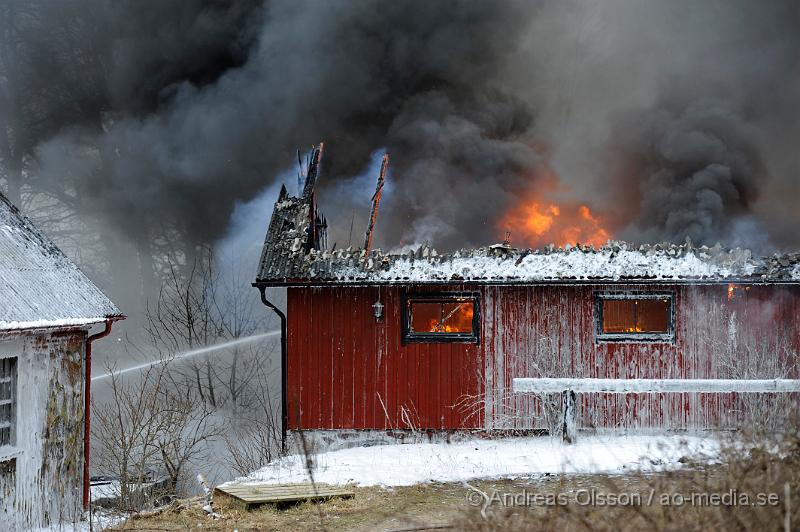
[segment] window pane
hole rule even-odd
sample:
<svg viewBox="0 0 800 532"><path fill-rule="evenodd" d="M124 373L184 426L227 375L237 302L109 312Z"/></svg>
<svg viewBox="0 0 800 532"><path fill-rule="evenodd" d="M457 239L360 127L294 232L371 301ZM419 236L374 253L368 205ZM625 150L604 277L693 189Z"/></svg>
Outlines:
<svg viewBox="0 0 800 532"><path fill-rule="evenodd" d="M16 373L17 359L14 357L0 359L0 445L5 445L14 444L15 434L15 406L17 401L15 387L16 389Z"/></svg>
<svg viewBox="0 0 800 532"><path fill-rule="evenodd" d="M637 332L635 317L635 301L626 299L602 299L603 311L603 333L616 333Z"/></svg>
<svg viewBox="0 0 800 532"><path fill-rule="evenodd" d="M441 325L442 332L472 333L473 305L472 301L465 302L443 303L443 315Z"/></svg>
<svg viewBox="0 0 800 532"><path fill-rule="evenodd" d="M474 312L474 301L443 301L413 301L409 302L411 317L411 332L420 333L473 333L472 321Z"/></svg>
<svg viewBox="0 0 800 532"><path fill-rule="evenodd" d="M666 296L664 299L603 299L603 322L602 332L613 334L638 333L670 333L670 305L669 300Z"/></svg>
<svg viewBox="0 0 800 532"><path fill-rule="evenodd" d="M435 332L436 324L441 320L442 303L434 302L410 302L411 322L411 330L414 332Z"/></svg>
<svg viewBox="0 0 800 532"><path fill-rule="evenodd" d="M669 303L667 299L644 299L637 301L637 322L638 330L642 332L655 333L669 333Z"/></svg>

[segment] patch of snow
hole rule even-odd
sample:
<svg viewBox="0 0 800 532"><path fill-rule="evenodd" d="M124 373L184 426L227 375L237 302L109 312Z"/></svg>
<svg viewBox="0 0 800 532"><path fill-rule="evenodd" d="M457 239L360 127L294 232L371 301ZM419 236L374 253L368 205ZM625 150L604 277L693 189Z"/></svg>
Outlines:
<svg viewBox="0 0 800 532"><path fill-rule="evenodd" d="M16 458L22 454L22 450L13 446L9 445L0 446L0 462L6 461L11 459Z"/></svg>
<svg viewBox="0 0 800 532"><path fill-rule="evenodd" d="M115 499L119 497L121 493L121 486L119 480L112 480L105 482L92 482L90 486L90 499L93 501L97 501L103 499Z"/></svg>
<svg viewBox="0 0 800 532"><path fill-rule="evenodd" d="M98 317L93 318L57 319L50 320L44 319L28 321L0 321L0 330L17 330L30 329L53 328L81 326L85 326L103 322L107 318Z"/></svg>
<svg viewBox="0 0 800 532"><path fill-rule="evenodd" d="M800 263L799 263L794 266L794 267L791 274L792 279L800 281Z"/></svg>
<svg viewBox="0 0 800 532"><path fill-rule="evenodd" d="M66 522L58 523L45 527L31 528L28 532L81 532L100 531L111 527L120 525L126 521L125 516L115 512L108 512L101 510L94 510L92 517L92 521L91 526L88 520L74 523Z"/></svg>
<svg viewBox="0 0 800 532"><path fill-rule="evenodd" d="M689 456L702 460L713 460L720 450L716 439L684 435L678 436L581 436L575 444L569 446L549 437L513 438L497 440L474 440L452 444L403 444L353 448L313 455L315 483L399 486L433 481L456 482L479 478L498 478L528 476L549 473L620 473L634 470L653 471L680 467L679 458ZM291 454L249 475L223 485L238 483L300 483L309 481L303 456Z"/></svg>

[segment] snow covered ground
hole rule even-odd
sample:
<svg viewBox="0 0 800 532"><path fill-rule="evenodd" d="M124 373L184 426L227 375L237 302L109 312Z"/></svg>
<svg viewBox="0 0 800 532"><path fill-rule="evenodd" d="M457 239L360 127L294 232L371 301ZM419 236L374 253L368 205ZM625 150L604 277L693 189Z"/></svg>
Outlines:
<svg viewBox="0 0 800 532"><path fill-rule="evenodd" d="M548 473L621 473L633 470L654 471L680 467L680 458L688 456L698 460L713 461L719 452L719 444L715 439L695 436L604 436L582 437L576 444L567 445L548 437L514 438L495 440L475 440L450 444L399 444L345 449L313 456L315 483L400 486L433 481L452 482L480 478L501 478L533 476ZM238 480L234 483L292 483L309 481L302 455L290 455Z"/></svg>
<svg viewBox="0 0 800 532"><path fill-rule="evenodd" d="M66 523L54 524L48 527L31 529L27 532L87 532L104 530L109 527L120 525L125 521L124 517L119 515L108 513L101 511L96 511L92 519L92 525L87 521L83 521L76 523Z"/></svg>

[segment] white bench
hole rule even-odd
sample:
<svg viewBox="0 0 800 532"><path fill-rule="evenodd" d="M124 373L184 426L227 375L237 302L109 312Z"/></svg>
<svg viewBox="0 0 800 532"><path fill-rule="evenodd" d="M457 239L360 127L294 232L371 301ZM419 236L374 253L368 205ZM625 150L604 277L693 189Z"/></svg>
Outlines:
<svg viewBox="0 0 800 532"><path fill-rule="evenodd" d="M565 442L570 443L576 441L576 410L575 405L576 393L684 393L688 392L711 393L781 393L800 392L800 380L782 379L762 379L752 380L730 379L609 379L587 378L513 378L513 389L514 393L533 393L538 394L561 393L563 404L563 419L562 434Z"/></svg>

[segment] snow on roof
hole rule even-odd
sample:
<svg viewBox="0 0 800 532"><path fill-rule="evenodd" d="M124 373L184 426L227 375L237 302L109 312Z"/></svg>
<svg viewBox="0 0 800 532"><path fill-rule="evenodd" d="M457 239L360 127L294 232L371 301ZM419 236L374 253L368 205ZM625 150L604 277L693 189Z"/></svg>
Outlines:
<svg viewBox="0 0 800 532"><path fill-rule="evenodd" d="M800 253L755 258L748 249L726 249L719 245L695 247L688 238L684 244L634 245L612 240L600 248L578 245L560 249L551 245L541 249L515 249L507 243L443 254L426 245L405 253L385 253L380 250L365 251L356 247L332 251L314 249L309 238L311 200L306 196L295 198L287 195L284 188L275 205L266 238L256 282L265 285L316 284L371 284L464 282L509 283L600 282L607 283L634 281L672 282L684 281L800 282Z"/></svg>
<svg viewBox="0 0 800 532"><path fill-rule="evenodd" d="M712 262L702 255L691 252L680 255L671 255L662 252L650 253L628 248L623 244L598 250L574 248L543 253L538 250L527 250L522 252L484 253L480 250L467 256L445 256L438 259L430 256L421 260L409 256L391 261L386 269L378 268L373 275L378 280L404 280L419 282L430 280L533 281L564 280L619 280L629 278L654 279L707 278L749 276L755 271L755 265L750 259L748 252L730 261ZM361 271L354 267L346 276L358 277Z"/></svg>
<svg viewBox="0 0 800 532"><path fill-rule="evenodd" d="M461 250L451 254L440 254L434 249L424 246L404 254L385 254L378 250L367 253L359 249L338 250L333 252L313 250L293 252L292 271L261 270L258 281L265 284L322 283L387 283L464 282L540 283L574 281L589 282L623 282L632 280L671 281L741 281L800 282L800 254L761 258L753 258L749 250L736 249L728 250L718 246L694 248L690 243L679 245L633 246L623 242L612 242L598 249L588 246L577 246L564 249L552 248L519 250L498 245L471 250Z"/></svg>
<svg viewBox="0 0 800 532"><path fill-rule="evenodd" d="M0 331L36 328L84 326L99 322L111 317L121 317L121 312L72 262L0 193L0 302Z"/></svg>

